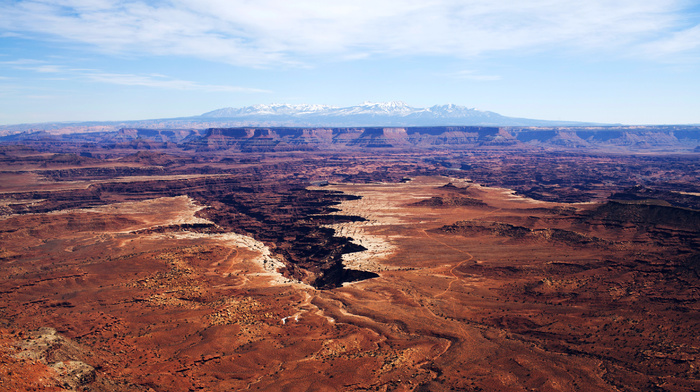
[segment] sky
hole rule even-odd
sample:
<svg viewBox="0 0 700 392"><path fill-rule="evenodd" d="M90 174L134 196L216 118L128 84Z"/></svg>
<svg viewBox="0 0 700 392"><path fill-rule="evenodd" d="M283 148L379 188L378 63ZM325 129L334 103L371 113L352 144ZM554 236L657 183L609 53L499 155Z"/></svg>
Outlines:
<svg viewBox="0 0 700 392"><path fill-rule="evenodd" d="M349 0L0 0L0 124L70 121L110 121L186 117L221 108L276 103L352 106L365 102L403 101L416 108L451 103L510 116L550 120L635 124L700 124L700 0Z"/></svg>

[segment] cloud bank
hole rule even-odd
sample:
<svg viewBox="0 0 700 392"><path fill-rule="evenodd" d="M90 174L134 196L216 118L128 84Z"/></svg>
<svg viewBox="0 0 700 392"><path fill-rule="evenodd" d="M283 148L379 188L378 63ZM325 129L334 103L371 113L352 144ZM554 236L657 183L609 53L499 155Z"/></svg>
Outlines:
<svg viewBox="0 0 700 392"><path fill-rule="evenodd" d="M104 53L134 55L169 55L186 56L244 66L267 67L281 64L307 66L321 59L339 61L377 56L444 56L467 58L507 52L582 51L589 53L613 53L651 57L680 55L697 57L700 47L698 15L688 12L693 2L678 0L557 0L535 0L516 2L501 0L302 0L293 2L282 0L160 0L153 1L110 0L18 0L0 4L0 30L1 34L84 44Z"/></svg>

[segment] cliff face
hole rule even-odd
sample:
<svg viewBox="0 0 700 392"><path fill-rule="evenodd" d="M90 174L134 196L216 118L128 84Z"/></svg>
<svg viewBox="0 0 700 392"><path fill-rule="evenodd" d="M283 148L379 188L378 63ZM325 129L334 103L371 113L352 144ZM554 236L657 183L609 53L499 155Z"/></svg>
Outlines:
<svg viewBox="0 0 700 392"><path fill-rule="evenodd" d="M256 152L396 148L440 149L444 148L465 149L480 147L505 147L524 150L545 148L550 150L583 151L655 151L687 153L697 152L700 144L700 126L625 126L591 127L585 126L563 127L506 127L484 126L336 127L257 127L243 126L237 127L199 129L137 128L123 128L116 132L73 133L68 134L34 133L24 133L0 138L0 142L27 145L38 151L56 151L59 146L63 152L81 151L88 145L94 154L101 150L126 149L140 150L182 148L195 151L223 151Z"/></svg>
<svg viewBox="0 0 700 392"><path fill-rule="evenodd" d="M187 149L201 150L274 151L322 149L409 148L442 148L448 146L459 148L470 148L488 146L506 146L526 149L530 148L577 149L656 149L690 151L700 143L700 127L569 127L547 128L510 128L467 126L437 126L433 127L378 127L330 128L211 128L201 137L188 138L182 145Z"/></svg>
<svg viewBox="0 0 700 392"><path fill-rule="evenodd" d="M598 148L621 147L635 149L678 149L689 150L700 144L700 127L696 126L618 126L614 127L546 127L506 128L519 141L529 144L549 147L554 146L574 148Z"/></svg>
<svg viewBox="0 0 700 392"><path fill-rule="evenodd" d="M367 127L363 128L210 128L203 137L191 140L185 144L185 148L199 150L222 150L231 149L243 151L276 151L293 149L360 148L427 147L451 145L460 146L517 144L518 142L509 132L495 127L420 127L408 128L386 127Z"/></svg>

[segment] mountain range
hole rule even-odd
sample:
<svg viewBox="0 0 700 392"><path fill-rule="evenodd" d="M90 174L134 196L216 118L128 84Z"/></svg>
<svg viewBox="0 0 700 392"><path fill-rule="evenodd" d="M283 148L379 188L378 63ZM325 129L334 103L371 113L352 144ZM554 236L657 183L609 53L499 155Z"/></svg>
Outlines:
<svg viewBox="0 0 700 392"><path fill-rule="evenodd" d="M341 107L325 105L297 104L278 104L256 105L239 108L222 108L196 116L175 118L130 121L102 122L98 121L84 122L61 122L32 124L0 125L0 136L26 132L47 131L51 133L101 132L112 130L115 131L121 128L182 128L203 129L215 127L310 127L329 126L333 127L396 126L569 126L600 125L588 123L565 121L552 121L510 117L493 112L451 104L433 106L426 108L413 107L399 101L380 103L366 102L357 106Z"/></svg>
<svg viewBox="0 0 700 392"><path fill-rule="evenodd" d="M431 106L427 108L413 107L401 101L394 101L381 103L367 102L355 106L343 107L303 104L297 105L285 104L256 105L240 108L223 108L202 114L199 118L208 119L235 120L245 122L249 125L280 126L329 126L342 127L365 126L492 126L520 126L585 125L579 122L560 122L509 117L493 112L451 104Z"/></svg>

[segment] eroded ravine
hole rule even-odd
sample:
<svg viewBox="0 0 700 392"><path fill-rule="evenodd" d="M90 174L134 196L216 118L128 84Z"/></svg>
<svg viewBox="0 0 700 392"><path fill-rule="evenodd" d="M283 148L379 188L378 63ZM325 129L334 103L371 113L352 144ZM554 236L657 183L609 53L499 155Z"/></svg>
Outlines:
<svg viewBox="0 0 700 392"><path fill-rule="evenodd" d="M1 289L5 301L0 316L26 331L49 325L82 348L67 354L99 370L99 374L122 385L160 390L309 390L327 388L338 390L489 390L615 390L626 384L639 391L650 385L675 385L677 390L694 390L697 337L673 326L693 326L698 288L693 256L692 211L672 210L682 227L659 215L672 207L630 203L582 204L548 203L525 198L503 188L485 188L465 180L443 177L418 177L402 182L335 183L309 190L266 179L223 176L121 184L100 183L84 200L55 200L101 207L44 214L41 198L19 203L27 214L4 217L1 235L3 270ZM358 280L327 272L339 263L349 269L376 272L374 279ZM358 166L357 177L373 179Z"/></svg>

